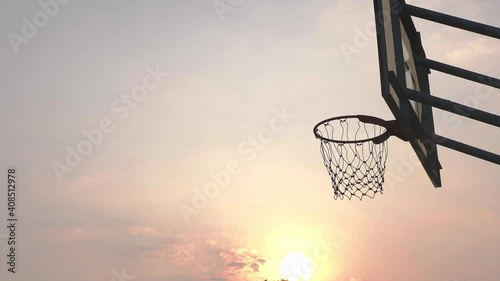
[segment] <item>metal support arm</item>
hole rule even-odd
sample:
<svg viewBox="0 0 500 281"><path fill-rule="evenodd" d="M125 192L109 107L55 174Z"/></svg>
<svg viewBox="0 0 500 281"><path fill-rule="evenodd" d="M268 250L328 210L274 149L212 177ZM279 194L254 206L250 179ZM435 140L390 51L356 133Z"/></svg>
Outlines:
<svg viewBox="0 0 500 281"><path fill-rule="evenodd" d="M499 89L500 89L500 79L481 74L460 68L446 64L436 61L424 58L417 58L415 61L416 64L425 67L441 72L452 75L475 82L479 83Z"/></svg>
<svg viewBox="0 0 500 281"><path fill-rule="evenodd" d="M428 94L423 93L410 89L405 89L405 93L408 99L422 103L447 111L485 123L498 127L500 127L500 116L487 112L480 110L464 105L448 100L444 99Z"/></svg>
<svg viewBox="0 0 500 281"><path fill-rule="evenodd" d="M476 33L495 38L500 40L500 29L496 27L472 21L449 15L441 13L415 6L407 4L405 4L403 12L410 15L435 22L465 30Z"/></svg>
<svg viewBox="0 0 500 281"><path fill-rule="evenodd" d="M433 135L433 140L436 144L441 145L446 147L478 158L500 165L500 155L495 154L475 147L441 136L437 135Z"/></svg>

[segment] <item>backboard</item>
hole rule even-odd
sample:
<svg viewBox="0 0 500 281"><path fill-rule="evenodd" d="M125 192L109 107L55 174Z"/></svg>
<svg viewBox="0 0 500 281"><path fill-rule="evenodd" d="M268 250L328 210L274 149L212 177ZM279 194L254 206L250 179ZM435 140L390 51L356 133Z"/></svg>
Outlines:
<svg viewBox="0 0 500 281"><path fill-rule="evenodd" d="M407 137L425 170L435 187L441 187L440 171L442 168L439 162L436 144L432 137L434 133L434 120L431 106L426 104L408 100L404 94L405 88L416 91L423 95L430 95L429 77L429 69L420 66L415 62L420 59L425 59L425 53L421 43L420 37L410 16L402 13L405 4L405 0L374 0L381 83L381 91L384 99L398 122L405 132Z"/></svg>
<svg viewBox="0 0 500 281"><path fill-rule="evenodd" d="M500 116L495 114L432 95L430 91L429 78L430 69L495 88L500 89L500 79L426 58L420 35L415 26L411 17L415 17L500 40L500 28L480 23L407 4L404 0L373 0L375 13L382 96L390 109L396 120L386 121L376 117L359 115L342 116L326 119L318 123L313 129L314 136L320 140L320 151L332 181L332 187L335 193L334 198L350 198L354 195L361 199L375 191L383 191L382 186L384 182L385 160L384 146L389 136L395 136L410 143L428 176L435 187L441 187L441 165L438 158L437 145L442 146L490 162L500 165L500 155L435 133L433 112L435 108L500 128ZM372 135L370 128L380 128L384 131L373 131ZM340 134L340 140L335 134ZM362 149L365 145L367 150Z"/></svg>

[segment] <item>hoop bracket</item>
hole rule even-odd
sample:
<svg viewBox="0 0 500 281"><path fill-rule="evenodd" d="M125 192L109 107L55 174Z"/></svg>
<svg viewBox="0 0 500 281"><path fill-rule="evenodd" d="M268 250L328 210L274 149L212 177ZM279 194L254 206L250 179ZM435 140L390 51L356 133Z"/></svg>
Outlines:
<svg viewBox="0 0 500 281"><path fill-rule="evenodd" d="M397 120L386 121L375 117L362 115L357 115L358 119L362 122L376 124L384 127L388 130L385 133L377 137L372 140L376 145L385 141L391 136L395 136L402 140L406 142L409 140L406 135L404 131Z"/></svg>

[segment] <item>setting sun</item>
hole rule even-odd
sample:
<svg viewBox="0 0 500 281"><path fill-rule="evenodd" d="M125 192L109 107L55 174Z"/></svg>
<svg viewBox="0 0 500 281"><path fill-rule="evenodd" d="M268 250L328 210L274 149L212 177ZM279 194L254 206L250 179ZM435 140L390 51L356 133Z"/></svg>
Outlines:
<svg viewBox="0 0 500 281"><path fill-rule="evenodd" d="M290 252L283 258L280 264L280 272L281 278L284 278L290 281L308 281L311 279L313 271L313 263L311 259L305 254L301 252Z"/></svg>

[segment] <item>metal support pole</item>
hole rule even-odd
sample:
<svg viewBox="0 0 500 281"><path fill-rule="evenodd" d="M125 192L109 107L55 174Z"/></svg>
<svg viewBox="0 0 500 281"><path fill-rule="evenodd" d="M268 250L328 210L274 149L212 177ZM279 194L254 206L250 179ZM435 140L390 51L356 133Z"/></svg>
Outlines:
<svg viewBox="0 0 500 281"><path fill-rule="evenodd" d="M441 136L434 134L433 139L435 143L454 150L476 157L481 159L487 161L500 165L500 155L495 154L475 147Z"/></svg>
<svg viewBox="0 0 500 281"><path fill-rule="evenodd" d="M416 64L422 66L442 72L448 74L452 75L489 86L500 89L500 79L481 74L464 69L449 65L429 59L417 58L415 61Z"/></svg>
<svg viewBox="0 0 500 281"><path fill-rule="evenodd" d="M487 112L480 110L464 105L448 100L433 96L429 94L423 93L410 89L405 89L405 93L408 99L429 105L447 111L485 123L498 127L500 127L500 116Z"/></svg>
<svg viewBox="0 0 500 281"><path fill-rule="evenodd" d="M498 39L500 39L500 29L496 27L472 21L449 15L422 8L407 4L404 4L404 13L417 17L446 25L455 27L461 29L480 34Z"/></svg>

